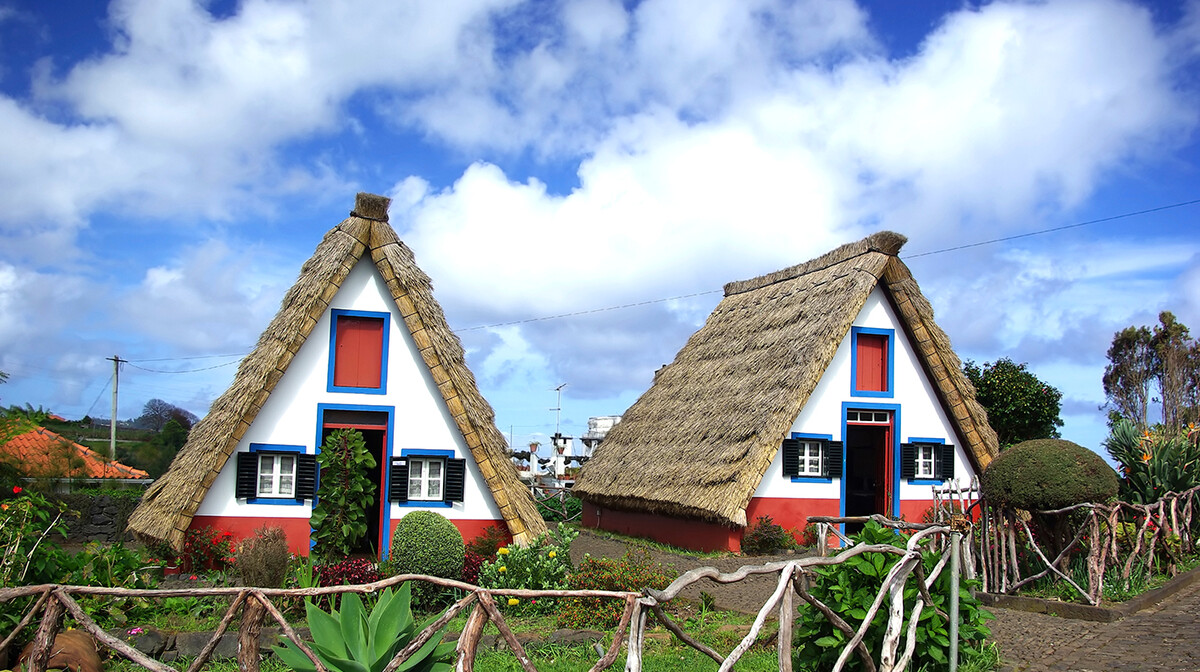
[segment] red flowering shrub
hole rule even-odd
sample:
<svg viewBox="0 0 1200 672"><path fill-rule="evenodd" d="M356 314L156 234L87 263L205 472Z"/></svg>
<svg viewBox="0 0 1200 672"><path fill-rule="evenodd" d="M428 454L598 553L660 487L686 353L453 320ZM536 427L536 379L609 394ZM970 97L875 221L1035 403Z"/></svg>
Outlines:
<svg viewBox="0 0 1200 672"><path fill-rule="evenodd" d="M509 533L497 526L489 526L479 535L465 544L466 550L484 558L491 558L495 556L499 548L507 545L511 540Z"/></svg>
<svg viewBox="0 0 1200 672"><path fill-rule="evenodd" d="M211 527L189 529L186 534L182 558L185 571L193 572L210 569L222 569L234 563L233 536L231 532L221 532Z"/></svg>
<svg viewBox="0 0 1200 672"><path fill-rule="evenodd" d="M673 581L673 575L659 563L655 562L644 551L639 553L628 552L619 560L593 558L587 555L575 572L568 577L569 588L573 590L591 589L617 591L641 591L646 587L663 590ZM557 623L560 628L586 628L611 629L617 625L623 612L624 601L612 598L572 598L561 600Z"/></svg>
<svg viewBox="0 0 1200 672"><path fill-rule="evenodd" d="M464 582L477 585L480 570L486 558L478 554L472 550L466 550L461 580Z"/></svg>
<svg viewBox="0 0 1200 672"><path fill-rule="evenodd" d="M380 575L372 561L362 558L350 559L348 558L336 563L318 565L314 567L314 571L318 578L319 585L323 587L343 585L356 585L370 583L380 580Z"/></svg>

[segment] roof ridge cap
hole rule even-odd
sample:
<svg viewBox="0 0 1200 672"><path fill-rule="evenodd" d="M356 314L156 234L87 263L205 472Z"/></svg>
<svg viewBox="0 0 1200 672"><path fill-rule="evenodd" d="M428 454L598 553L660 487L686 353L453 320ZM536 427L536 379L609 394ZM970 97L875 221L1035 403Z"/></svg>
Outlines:
<svg viewBox="0 0 1200 672"><path fill-rule="evenodd" d="M724 287L724 296L748 292L829 268L869 253L876 252L891 256L898 256L899 251L908 240L905 236L891 231L883 230L859 240L844 244L818 257L784 269L745 280L727 283Z"/></svg>

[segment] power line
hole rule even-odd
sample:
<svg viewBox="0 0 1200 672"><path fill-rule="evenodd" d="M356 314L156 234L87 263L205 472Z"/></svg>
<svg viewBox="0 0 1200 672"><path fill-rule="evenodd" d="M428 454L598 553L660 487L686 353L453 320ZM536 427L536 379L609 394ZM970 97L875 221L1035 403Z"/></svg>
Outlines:
<svg viewBox="0 0 1200 672"><path fill-rule="evenodd" d="M152 362L175 361L179 361L199 359L206 359L228 357L240 357L245 356L249 352L243 352L239 353L220 354L210 355L202 355L183 357L171 357L150 359L124 360L127 362Z"/></svg>
<svg viewBox="0 0 1200 672"><path fill-rule="evenodd" d="M1003 242L1101 223L1192 205L1200 203L1200 198L1190 201L1180 202L1168 205L1096 219L1062 226L1049 228L1036 231L951 247L910 255L906 255L905 259L914 259L920 257L981 246L999 242Z"/></svg>
<svg viewBox="0 0 1200 672"><path fill-rule="evenodd" d="M205 367L195 369L171 371L165 370L150 369L133 364L128 360L124 360L124 362L137 369L148 372L164 374L190 373L199 372L220 368L236 364L240 361L240 359L221 364ZM221 355L224 356L235 356L233 355ZM151 361L149 360L141 360L144 361Z"/></svg>

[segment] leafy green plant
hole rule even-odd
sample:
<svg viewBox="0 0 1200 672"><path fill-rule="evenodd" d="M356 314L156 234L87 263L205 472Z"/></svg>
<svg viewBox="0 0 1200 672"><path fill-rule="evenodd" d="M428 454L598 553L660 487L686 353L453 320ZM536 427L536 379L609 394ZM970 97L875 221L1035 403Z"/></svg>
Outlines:
<svg viewBox="0 0 1200 672"><path fill-rule="evenodd" d="M880 553L870 553L853 557L841 563L815 569L818 577L810 590L811 594L856 627L861 623L882 586L883 580L900 556ZM951 572L944 570L929 590L935 605L923 608L916 631L916 645L911 669L945 669L948 662L949 641L948 622L936 611L948 612ZM849 638L811 605L802 603L799 609L794 658L799 669L829 669L837 659ZM990 633L985 623L991 616L970 593L971 583L964 581L959 586L960 636L959 650L962 658L977 656ZM859 543L904 546L904 538L872 520L853 539ZM874 658L878 660L887 618L887 608L877 611L863 640ZM920 595L914 581L911 577L904 588L905 618L902 628L906 631L909 611ZM939 556L929 551L921 558L926 572L931 572ZM862 669L861 660L852 655L845 669Z"/></svg>
<svg viewBox="0 0 1200 672"><path fill-rule="evenodd" d="M672 575L659 563L653 561L644 550L627 552L621 559L603 559L586 556L578 568L569 578L568 587L572 590L590 589L620 591L641 591L646 588L665 589L673 579ZM558 612L558 626L566 628L594 627L602 629L611 629L618 623L624 607L623 601L610 598L570 598L564 600Z"/></svg>
<svg viewBox="0 0 1200 672"><path fill-rule="evenodd" d="M741 550L744 555L763 555L774 554L786 549L794 548L795 542L792 536L770 516L759 516L744 532L741 544Z"/></svg>
<svg viewBox="0 0 1200 672"><path fill-rule="evenodd" d="M561 590L566 588L571 567L569 555L570 545L578 535L577 530L561 522L554 531L540 536L526 547L511 545L499 548L493 559L485 562L480 570L478 580L481 587L497 589L507 588L539 590ZM555 600L549 598L525 600L513 598L507 606L509 610L518 613L548 613L555 608Z"/></svg>
<svg viewBox="0 0 1200 672"><path fill-rule="evenodd" d="M323 559L333 559L350 555L367 532L367 509L374 503L376 486L367 475L367 470L377 466L375 458L366 447L362 434L354 429L341 429L333 432L327 437L317 458L321 476L317 495L318 501L310 519L316 544L314 550Z"/></svg>
<svg viewBox="0 0 1200 672"><path fill-rule="evenodd" d="M1121 420L1114 425L1111 434L1104 444L1109 454L1119 463L1121 476L1119 494L1121 500L1141 504L1153 503L1169 492L1182 492L1200 484L1200 442L1191 440L1187 433L1173 434L1161 428L1139 432L1132 422Z"/></svg>
<svg viewBox="0 0 1200 672"><path fill-rule="evenodd" d="M411 582L406 582L396 594L389 588L383 591L373 609L368 613L357 593L346 593L340 599L340 610L323 611L310 602L306 606L307 622L313 638L311 649L327 668L334 671L359 672L379 672L433 620L421 625L416 625L411 612ZM400 669L416 672L441 672L450 670L455 646L453 642L442 644L440 630L407 659ZM316 672L313 663L290 639L285 646L277 646L272 650L292 669L301 672Z"/></svg>
<svg viewBox="0 0 1200 672"><path fill-rule="evenodd" d="M73 559L62 550L57 541L65 538L66 526L63 519L64 509L60 503L51 502L39 493L27 490L19 485L7 486L0 501L0 588L54 582L73 567ZM33 597L0 602L0 632L10 633L33 602Z"/></svg>

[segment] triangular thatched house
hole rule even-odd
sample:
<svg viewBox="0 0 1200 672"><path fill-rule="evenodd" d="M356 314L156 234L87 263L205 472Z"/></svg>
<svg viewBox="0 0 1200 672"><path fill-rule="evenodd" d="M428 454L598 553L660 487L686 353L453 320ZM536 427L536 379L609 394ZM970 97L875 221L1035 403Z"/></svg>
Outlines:
<svg viewBox="0 0 1200 672"><path fill-rule="evenodd" d="M254 349L241 363L234 382L196 426L166 474L151 487L131 517L129 527L140 538L165 540L180 549L188 529L211 526L244 538L263 525L284 527L293 550L307 554L317 474L314 457L328 432L348 427L360 430L379 467L369 475L378 488L361 551L386 554L395 524L408 512L425 508L447 516L469 541L491 524L504 528L521 544L547 529L527 489L520 483L489 404L480 394L459 340L450 330L427 277L416 264L412 254L387 223L388 198L359 193L354 212L324 237Z"/></svg>
<svg viewBox="0 0 1200 672"><path fill-rule="evenodd" d="M906 238L884 231L808 262L754 279L725 285L725 297L671 363L657 373L653 384L624 415L580 475L573 491L585 500L584 524L694 548L738 549L745 526L766 514L785 527L803 529L808 516L884 513L917 521L932 504L932 486L953 478L965 480L976 474L998 453L997 439L945 334L934 324L932 310L898 253Z"/></svg>

